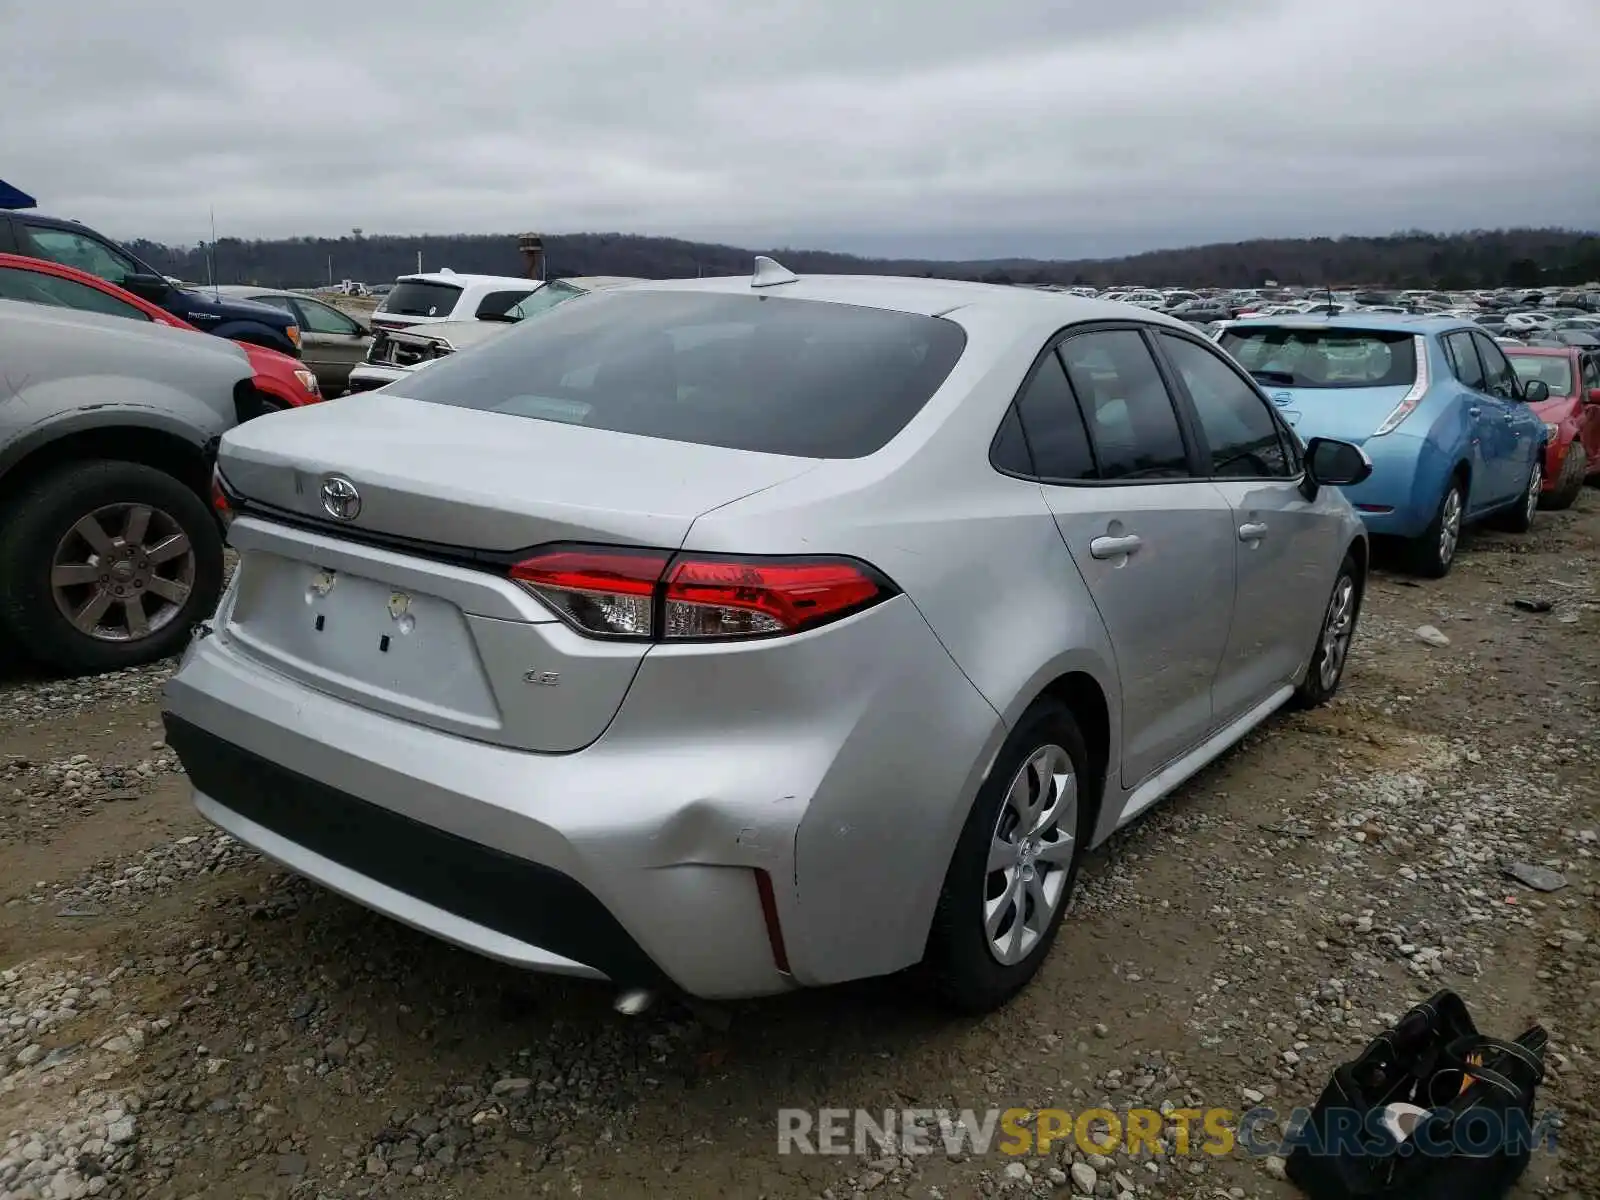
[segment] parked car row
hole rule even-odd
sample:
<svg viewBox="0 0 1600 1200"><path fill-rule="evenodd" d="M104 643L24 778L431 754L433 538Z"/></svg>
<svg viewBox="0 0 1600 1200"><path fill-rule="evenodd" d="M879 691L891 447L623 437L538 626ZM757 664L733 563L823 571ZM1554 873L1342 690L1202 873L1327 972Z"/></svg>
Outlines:
<svg viewBox="0 0 1600 1200"><path fill-rule="evenodd" d="M1445 574L1470 521L1527 529L1541 503L1566 504L1600 458L1600 361L1581 347L1505 348L1471 318L1356 309L1199 323L1146 305L946 280L797 276L765 259L744 279L535 281L438 273L401 278L374 316L371 351L361 323L301 292L217 288L214 301L268 310L300 331L299 358L196 333L168 309L92 273L20 256L0 264L0 354L24 382L0 411L0 629L46 660L77 671L123 665L187 647L164 704L167 731L209 820L295 870L438 937L528 968L711 997L753 996L916 968L957 1008L992 1010L1029 982L1057 935L1082 857L1284 706L1324 704L1338 689L1360 613L1374 534L1405 538L1416 570ZM278 403L267 381L284 369L309 393L313 362L347 371L350 394L333 403ZM223 536L239 557L221 600Z"/></svg>

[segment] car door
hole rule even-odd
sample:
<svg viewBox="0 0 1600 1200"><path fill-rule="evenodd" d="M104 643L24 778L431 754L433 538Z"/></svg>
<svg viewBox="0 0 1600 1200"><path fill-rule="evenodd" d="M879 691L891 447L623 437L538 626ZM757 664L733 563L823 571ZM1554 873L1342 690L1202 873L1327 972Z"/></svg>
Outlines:
<svg viewBox="0 0 1600 1200"><path fill-rule="evenodd" d="M1591 471L1600 471L1600 353L1588 353L1582 358L1579 421L1580 427L1579 438L1587 454Z"/></svg>
<svg viewBox="0 0 1600 1200"><path fill-rule="evenodd" d="M293 302L298 311L302 331L304 360L316 376L325 394L335 397L347 387L351 369L365 359L371 339L359 322L329 305L303 297L296 297Z"/></svg>
<svg viewBox="0 0 1600 1200"><path fill-rule="evenodd" d="M1153 338L1193 413L1212 480L1228 500L1233 514L1231 548L1235 558L1234 615L1213 686L1214 721L1220 725L1240 716L1291 684L1309 658L1342 556L1339 520L1302 490L1299 448L1292 435L1275 417L1266 398L1234 365L1200 339L1162 331Z"/></svg>
<svg viewBox="0 0 1600 1200"><path fill-rule="evenodd" d="M1516 499L1524 490L1533 459L1542 438L1542 423L1534 419L1522 400L1521 384L1512 366L1499 346L1485 334L1472 332L1484 368L1485 385L1493 411L1484 412L1498 436L1495 443L1497 454L1491 470L1498 482L1497 501L1503 503Z"/></svg>
<svg viewBox="0 0 1600 1200"><path fill-rule="evenodd" d="M1233 517L1225 496L1197 473L1173 403L1147 344L1138 328L1106 326L1070 334L1041 359L1018 405L1049 508L1112 640L1121 688L1122 784L1132 789L1205 737L1213 727L1211 687L1232 618L1234 588Z"/></svg>
<svg viewBox="0 0 1600 1200"><path fill-rule="evenodd" d="M1472 331L1460 330L1443 335L1442 344L1460 390L1459 400L1468 429L1468 455L1471 479L1465 510L1471 515L1491 508L1502 500L1499 458L1507 435L1496 399L1488 390L1485 368L1476 348L1476 340Z"/></svg>

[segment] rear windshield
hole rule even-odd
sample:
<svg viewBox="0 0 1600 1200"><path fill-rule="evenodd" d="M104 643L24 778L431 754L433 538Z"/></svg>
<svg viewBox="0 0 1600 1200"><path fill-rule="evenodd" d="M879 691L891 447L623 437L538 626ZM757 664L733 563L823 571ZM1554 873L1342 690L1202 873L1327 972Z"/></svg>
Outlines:
<svg viewBox="0 0 1600 1200"><path fill-rule="evenodd" d="M599 293L568 301L468 354L443 359L399 386L403 394L414 399L678 441L802 457L853 458L872 454L896 435L938 389L963 352L966 334L955 323L942 319L846 305L766 296L659 291Z"/></svg>
<svg viewBox="0 0 1600 1200"><path fill-rule="evenodd" d="M1226 330L1219 342L1248 370L1259 375L1272 385L1302 388L1355 388L1385 386L1408 386L1416 380L1416 364L1413 334L1394 331L1372 331L1336 328L1313 329L1281 326L1232 327Z"/></svg>
<svg viewBox="0 0 1600 1200"><path fill-rule="evenodd" d="M1566 356L1544 355L1511 355L1511 362L1518 376L1525 382L1540 380L1546 383L1552 396L1565 396L1574 394L1573 377L1570 360Z"/></svg>
<svg viewBox="0 0 1600 1200"><path fill-rule="evenodd" d="M376 311L398 315L444 317L451 313L462 290L458 285L421 281L400 281L394 287Z"/></svg>

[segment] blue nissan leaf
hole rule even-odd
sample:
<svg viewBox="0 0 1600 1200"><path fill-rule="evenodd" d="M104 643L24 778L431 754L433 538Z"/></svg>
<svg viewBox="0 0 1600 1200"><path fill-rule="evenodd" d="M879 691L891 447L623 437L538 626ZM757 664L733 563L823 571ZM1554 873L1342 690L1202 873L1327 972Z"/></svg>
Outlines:
<svg viewBox="0 0 1600 1200"><path fill-rule="evenodd" d="M1544 398L1539 382L1523 383L1494 339L1468 320L1357 312L1342 316L1261 318L1229 322L1216 340L1254 376L1304 442L1319 435L1361 445L1375 468L1366 481L1343 490L1373 534L1405 538L1411 567L1420 574L1439 578L1451 569L1464 525L1492 517L1515 531L1527 530L1535 515L1541 489L1546 429L1529 405Z"/></svg>

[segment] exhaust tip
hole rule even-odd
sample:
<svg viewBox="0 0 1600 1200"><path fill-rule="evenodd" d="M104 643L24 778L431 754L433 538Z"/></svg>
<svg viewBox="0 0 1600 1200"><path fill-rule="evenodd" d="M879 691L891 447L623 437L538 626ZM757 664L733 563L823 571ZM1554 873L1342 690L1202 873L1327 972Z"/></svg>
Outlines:
<svg viewBox="0 0 1600 1200"><path fill-rule="evenodd" d="M619 994L614 1001L614 1010L622 1015L634 1016L643 1013L654 1003L655 997L654 993L645 989L630 989Z"/></svg>

